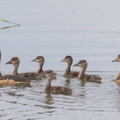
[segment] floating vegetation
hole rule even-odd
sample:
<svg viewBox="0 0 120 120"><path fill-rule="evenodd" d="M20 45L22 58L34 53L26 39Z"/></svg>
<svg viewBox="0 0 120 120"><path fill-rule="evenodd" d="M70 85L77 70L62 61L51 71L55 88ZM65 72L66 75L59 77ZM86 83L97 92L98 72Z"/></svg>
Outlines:
<svg viewBox="0 0 120 120"><path fill-rule="evenodd" d="M0 29L7 29L8 28L20 26L20 24L15 23L2 19L0 19L0 21L1 21L12 24L12 25L4 27L0 27Z"/></svg>

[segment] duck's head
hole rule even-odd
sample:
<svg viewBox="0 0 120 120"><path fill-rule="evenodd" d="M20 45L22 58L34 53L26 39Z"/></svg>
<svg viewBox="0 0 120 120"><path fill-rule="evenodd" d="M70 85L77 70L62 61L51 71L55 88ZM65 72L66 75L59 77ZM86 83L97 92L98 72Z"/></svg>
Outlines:
<svg viewBox="0 0 120 120"><path fill-rule="evenodd" d="M115 60L112 60L112 62L120 62L120 53Z"/></svg>
<svg viewBox="0 0 120 120"><path fill-rule="evenodd" d="M37 56L36 58L31 61L31 62L44 63L45 60L43 56Z"/></svg>
<svg viewBox="0 0 120 120"><path fill-rule="evenodd" d="M80 68L87 67L87 61L85 60L80 60L79 62L73 65L74 66L79 66Z"/></svg>
<svg viewBox="0 0 120 120"><path fill-rule="evenodd" d="M4 64L10 64L15 65L19 65L20 61L18 57L14 57L12 58L11 59L11 60Z"/></svg>
<svg viewBox="0 0 120 120"><path fill-rule="evenodd" d="M50 79L54 79L52 78L57 74L51 70L46 70L44 73L46 77L46 78Z"/></svg>
<svg viewBox="0 0 120 120"><path fill-rule="evenodd" d="M68 63L73 61L73 60L72 56L65 56L65 58L60 62L64 62Z"/></svg>

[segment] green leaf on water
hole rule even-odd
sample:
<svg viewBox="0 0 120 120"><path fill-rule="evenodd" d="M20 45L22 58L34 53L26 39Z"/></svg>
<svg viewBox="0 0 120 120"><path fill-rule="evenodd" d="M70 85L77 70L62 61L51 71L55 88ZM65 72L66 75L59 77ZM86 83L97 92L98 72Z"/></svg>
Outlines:
<svg viewBox="0 0 120 120"><path fill-rule="evenodd" d="M0 29L4 29L14 27L20 26L20 24L14 23L7 20L1 19L0 20L1 21L8 23L15 24L11 26L8 26L0 28Z"/></svg>

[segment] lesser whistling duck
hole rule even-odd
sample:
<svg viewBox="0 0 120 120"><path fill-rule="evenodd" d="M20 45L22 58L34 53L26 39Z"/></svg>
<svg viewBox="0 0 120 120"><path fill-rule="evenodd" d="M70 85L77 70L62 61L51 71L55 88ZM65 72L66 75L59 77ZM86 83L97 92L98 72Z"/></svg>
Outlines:
<svg viewBox="0 0 120 120"><path fill-rule="evenodd" d="M114 81L118 84L120 84L120 74L119 72ZM112 60L112 62L120 62L120 54L119 54L116 59Z"/></svg>
<svg viewBox="0 0 120 120"><path fill-rule="evenodd" d="M91 82L101 82L101 77L97 75L89 75L85 74L85 72L87 68L88 65L86 60L80 60L79 62L72 66L78 66L82 69L81 70L78 76L78 79Z"/></svg>
<svg viewBox="0 0 120 120"><path fill-rule="evenodd" d="M45 58L42 56L37 56L36 58L31 61L33 62L37 62L39 66L39 68L37 72L37 73L41 73L39 74L44 73L43 69L44 61L45 63ZM56 79L56 75L55 73L53 79ZM42 75L42 77L46 77L44 76Z"/></svg>
<svg viewBox="0 0 120 120"><path fill-rule="evenodd" d="M51 83L53 78L56 73L55 73L51 70L46 70L44 73L46 77L48 80L46 84L44 89L46 93L59 94L64 94L68 95L72 93L72 89L71 89L67 87L61 86L51 86Z"/></svg>
<svg viewBox="0 0 120 120"><path fill-rule="evenodd" d="M39 66L37 73L43 73L43 67L45 60L43 56L37 56L36 58L31 61L32 62L37 62Z"/></svg>
<svg viewBox="0 0 120 120"><path fill-rule="evenodd" d="M31 81L25 78L20 76L6 75L3 76L0 71L0 85L5 86L9 85L22 84L30 83ZM0 53L0 62L1 60L1 51Z"/></svg>
<svg viewBox="0 0 120 120"><path fill-rule="evenodd" d="M20 59L17 57L12 57L11 60L6 63L7 64L12 64L14 67L13 74L14 76L18 75L24 77L28 79L35 79L40 75L38 73L32 72L22 73L18 74L18 68L20 63Z"/></svg>
<svg viewBox="0 0 120 120"><path fill-rule="evenodd" d="M64 77L73 78L77 78L79 73L80 72L71 71L71 66L73 62L73 60L72 56L65 56L65 58L60 62L66 62L67 63L67 67L64 74Z"/></svg>

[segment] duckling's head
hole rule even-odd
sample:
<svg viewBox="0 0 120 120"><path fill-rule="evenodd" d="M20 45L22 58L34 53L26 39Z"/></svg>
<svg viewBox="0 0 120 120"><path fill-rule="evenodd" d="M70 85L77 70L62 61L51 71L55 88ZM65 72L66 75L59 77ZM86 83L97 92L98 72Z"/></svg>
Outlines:
<svg viewBox="0 0 120 120"><path fill-rule="evenodd" d="M19 65L20 61L18 57L14 57L12 58L11 59L11 60L4 64L10 64L15 65Z"/></svg>
<svg viewBox="0 0 120 120"><path fill-rule="evenodd" d="M45 60L43 56L37 56L36 58L31 61L31 62L44 63Z"/></svg>
<svg viewBox="0 0 120 120"><path fill-rule="evenodd" d="M80 60L79 62L73 65L74 66L79 66L80 68L87 67L87 61L85 60Z"/></svg>
<svg viewBox="0 0 120 120"><path fill-rule="evenodd" d="M73 60L72 56L68 56L70 55L66 56L65 57L61 62L65 62L68 63L73 61Z"/></svg>
<svg viewBox="0 0 120 120"><path fill-rule="evenodd" d="M46 70L44 73L46 77L46 78L50 79L54 79L52 78L57 74L51 70Z"/></svg>
<svg viewBox="0 0 120 120"><path fill-rule="evenodd" d="M115 60L112 60L112 62L120 62L120 53Z"/></svg>

